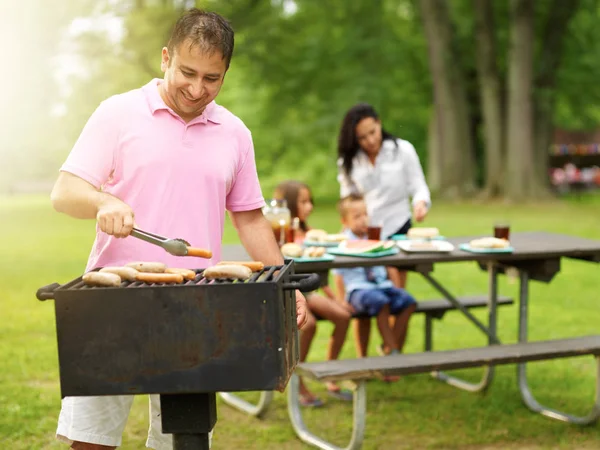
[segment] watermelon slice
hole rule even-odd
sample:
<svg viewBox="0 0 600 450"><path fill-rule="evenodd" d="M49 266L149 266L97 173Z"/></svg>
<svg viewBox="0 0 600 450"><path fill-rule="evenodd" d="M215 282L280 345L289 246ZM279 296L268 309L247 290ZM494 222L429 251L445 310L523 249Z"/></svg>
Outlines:
<svg viewBox="0 0 600 450"><path fill-rule="evenodd" d="M375 240L370 240L366 239L364 240L349 240L341 243L339 247L344 249L350 252L357 253L368 253L380 251L387 249L385 241Z"/></svg>

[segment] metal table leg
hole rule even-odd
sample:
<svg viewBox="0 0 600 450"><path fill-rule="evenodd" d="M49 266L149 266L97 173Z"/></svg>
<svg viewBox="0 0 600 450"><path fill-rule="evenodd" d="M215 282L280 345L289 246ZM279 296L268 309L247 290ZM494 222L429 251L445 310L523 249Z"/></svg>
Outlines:
<svg viewBox="0 0 600 450"><path fill-rule="evenodd" d="M498 273L497 266L492 262L488 263L489 285L488 326L487 328L465 308L461 305L459 301L454 297L439 283L430 275L426 273L422 274L433 286L483 332L488 336L489 345L498 344L500 343L497 337L497 307L498 289L497 285ZM432 377L458 388L471 392L482 392L486 390L492 382L494 375L494 366L485 366L482 378L478 383L471 383L460 378L451 376L441 371L435 371L431 373ZM428 322L426 329L426 351L432 351L432 323Z"/></svg>
<svg viewBox="0 0 600 450"><path fill-rule="evenodd" d="M596 379L596 392L595 401L591 412L587 415L582 417L570 415L544 406L539 403L532 394L528 385L526 370L526 363L517 364L517 377L522 399L526 406L531 410L547 417L575 424L582 425L590 424L596 421L600 418L600 358L596 357L597 368ZM520 286L519 299L519 328L518 339L520 343L524 343L528 341L528 324L529 274L524 271L519 271Z"/></svg>
<svg viewBox="0 0 600 450"><path fill-rule="evenodd" d="M163 433L173 434L173 450L210 450L210 434L217 420L216 409L216 393L202 393L200 394L160 394L162 429Z"/></svg>
<svg viewBox="0 0 600 450"><path fill-rule="evenodd" d="M299 438L306 443L322 450L358 450L362 447L366 423L366 394L365 381L361 380L356 383L352 383L353 397L353 421L351 438L347 446L340 447L327 441L311 432L303 421L301 407L299 401L299 380L297 375L293 373L288 386L288 414L294 430Z"/></svg>
<svg viewBox="0 0 600 450"><path fill-rule="evenodd" d="M229 405L243 412L256 417L262 417L272 402L274 395L273 391L261 391L259 400L256 405L251 403L232 393L219 393L222 400Z"/></svg>

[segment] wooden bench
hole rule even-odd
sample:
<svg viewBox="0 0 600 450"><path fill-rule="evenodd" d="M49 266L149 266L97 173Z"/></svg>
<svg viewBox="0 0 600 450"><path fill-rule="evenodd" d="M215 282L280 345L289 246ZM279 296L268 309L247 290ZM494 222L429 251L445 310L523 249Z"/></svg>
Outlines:
<svg viewBox="0 0 600 450"><path fill-rule="evenodd" d="M324 450L342 450L313 434L307 428L303 422L301 408L299 402L298 375L322 382L350 380L353 391L353 429L350 443L344 450L355 450L361 448L364 436L367 407L365 381L374 378L422 373L445 370L546 360L587 355L594 355L597 362L597 376L600 376L600 335L577 338L491 346L445 351L394 355L356 359L305 363L298 365L288 388L288 410L293 427L302 441ZM577 418L579 424L587 424L595 422L600 415L600 379L597 378L597 392L592 412L588 416Z"/></svg>
<svg viewBox="0 0 600 450"><path fill-rule="evenodd" d="M454 305L449 301L445 299L433 299L429 300L419 301L415 313L421 313L425 314L424 351L432 351L433 319L442 319L446 312L451 311L456 309ZM233 393L220 393L220 396L224 402L237 409L250 415L260 417L265 413L273 398L273 393L269 391L263 391L256 405L241 398L237 395ZM448 382L456 386L473 391L481 390L487 386L490 378L490 374L487 370L479 384L472 384L457 379L453 379L440 372L432 373L434 377L443 381ZM463 296L458 299L463 306L468 309L473 309L486 307L488 302L488 295L472 295L470 296ZM511 305L515 302L512 298L504 296L498 296L497 306L507 305ZM357 318L362 317L357 314ZM317 319L322 320L318 316Z"/></svg>
<svg viewBox="0 0 600 450"><path fill-rule="evenodd" d="M424 332L424 350L428 351L432 350L433 328L433 319L441 320L448 311L456 310L456 307L448 300L443 298L441 299L435 299L420 301L417 303L417 307L414 314L421 313L425 315ZM462 306L468 309L475 309L487 307L489 299L487 295L470 295L468 296L462 296L458 298ZM514 298L499 295L497 299L497 306L506 306L514 304ZM368 315L355 314L353 318L368 318ZM320 317L316 316L317 320L324 320Z"/></svg>

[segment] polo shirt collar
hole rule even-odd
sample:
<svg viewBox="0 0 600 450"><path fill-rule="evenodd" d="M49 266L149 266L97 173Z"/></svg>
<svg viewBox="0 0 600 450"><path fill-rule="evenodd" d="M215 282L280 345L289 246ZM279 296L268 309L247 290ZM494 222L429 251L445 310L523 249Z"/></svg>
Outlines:
<svg viewBox="0 0 600 450"><path fill-rule="evenodd" d="M177 115L171 108L166 105L158 91L158 87L163 81L162 79L156 78L141 88L145 95L150 109L153 115L158 110L166 110L171 112L172 114ZM187 124L190 125L196 123L206 123L209 121L219 125L221 122L218 116L218 107L213 99L205 108L202 114L191 121Z"/></svg>

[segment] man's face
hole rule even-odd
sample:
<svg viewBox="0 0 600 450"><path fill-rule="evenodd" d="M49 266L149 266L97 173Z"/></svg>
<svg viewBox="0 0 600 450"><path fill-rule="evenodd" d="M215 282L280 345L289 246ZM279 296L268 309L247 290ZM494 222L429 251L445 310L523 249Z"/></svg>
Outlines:
<svg viewBox="0 0 600 450"><path fill-rule="evenodd" d="M161 95L166 104L174 110L184 121L189 121L196 117L201 115L207 105L216 98L222 85L226 71L226 64L220 51L206 52L196 45L190 46L190 41L184 41L175 50L173 55L169 54L168 48L163 48L161 68L164 73L164 83L162 84Z"/></svg>

